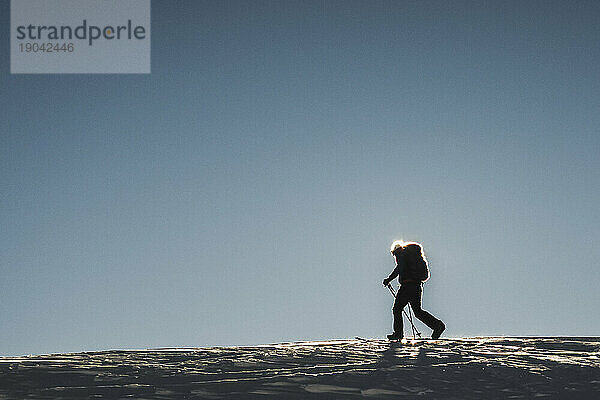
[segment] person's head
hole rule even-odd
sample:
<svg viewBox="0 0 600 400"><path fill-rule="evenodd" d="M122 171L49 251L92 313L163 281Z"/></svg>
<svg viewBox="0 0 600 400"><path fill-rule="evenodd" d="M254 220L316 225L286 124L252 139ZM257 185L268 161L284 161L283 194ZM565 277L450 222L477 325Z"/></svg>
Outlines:
<svg viewBox="0 0 600 400"><path fill-rule="evenodd" d="M390 250L392 255L395 256L401 252L414 253L423 255L422 247L419 243L415 242L406 242L402 240L397 240L392 243Z"/></svg>
<svg viewBox="0 0 600 400"><path fill-rule="evenodd" d="M391 244L390 251L393 257L394 256L395 256L402 251L403 247L405 242L402 240L396 240Z"/></svg>

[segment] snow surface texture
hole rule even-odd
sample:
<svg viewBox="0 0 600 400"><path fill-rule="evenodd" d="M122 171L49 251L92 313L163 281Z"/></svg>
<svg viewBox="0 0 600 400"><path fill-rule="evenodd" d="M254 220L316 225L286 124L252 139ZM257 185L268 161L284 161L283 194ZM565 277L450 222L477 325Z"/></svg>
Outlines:
<svg viewBox="0 0 600 400"><path fill-rule="evenodd" d="M364 398L477 399L545 398L600 399L600 338L470 338L400 344L379 340L343 340L320 342L287 343L247 347L235 347L112 351L16 357L0 357L0 399L48 399L123 398L156 399L340 399Z"/></svg>

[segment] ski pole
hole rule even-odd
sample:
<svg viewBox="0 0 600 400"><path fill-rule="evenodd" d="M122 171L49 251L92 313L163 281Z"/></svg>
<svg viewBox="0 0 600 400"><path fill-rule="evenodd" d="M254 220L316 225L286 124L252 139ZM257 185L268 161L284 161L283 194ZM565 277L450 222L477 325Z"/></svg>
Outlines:
<svg viewBox="0 0 600 400"><path fill-rule="evenodd" d="M394 297L395 299L396 295L394 288L391 285L391 283L390 285L388 282L387 287L390 291L391 293Z"/></svg>
<svg viewBox="0 0 600 400"><path fill-rule="evenodd" d="M412 315L407 313L403 308L402 312L407 318L411 326L412 333L413 335L413 339L416 339L415 333L419 338L421 338L421 334L417 329L413 322ZM393 296L396 297L396 292L389 282L387 286ZM413 308L408 308L410 313L412 309ZM410 303L409 302L409 307L410 307Z"/></svg>
<svg viewBox="0 0 600 400"><path fill-rule="evenodd" d="M413 335L413 339L416 339L416 336L415 336L418 332L413 322L410 306L409 304L409 310L408 314L403 310L405 315L406 315L411 325L412 335ZM419 336L420 338L420 333Z"/></svg>
<svg viewBox="0 0 600 400"><path fill-rule="evenodd" d="M420 338L421 338L421 334L413 323L413 319L412 316L413 312L412 307L409 302L409 314L412 327L415 329L416 335Z"/></svg>

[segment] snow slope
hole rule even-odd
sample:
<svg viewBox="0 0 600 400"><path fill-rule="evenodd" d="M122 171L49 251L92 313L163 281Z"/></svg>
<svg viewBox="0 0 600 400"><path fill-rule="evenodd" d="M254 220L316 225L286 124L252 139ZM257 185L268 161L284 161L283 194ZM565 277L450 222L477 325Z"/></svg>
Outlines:
<svg viewBox="0 0 600 400"><path fill-rule="evenodd" d="M64 399L107 398L172 399L342 399L349 398L492 399L545 398L600 399L600 338L468 338L400 344L393 344L383 340L341 340L317 342L286 343L247 347L128 350L16 357L0 357L0 398L9 399L59 398Z"/></svg>

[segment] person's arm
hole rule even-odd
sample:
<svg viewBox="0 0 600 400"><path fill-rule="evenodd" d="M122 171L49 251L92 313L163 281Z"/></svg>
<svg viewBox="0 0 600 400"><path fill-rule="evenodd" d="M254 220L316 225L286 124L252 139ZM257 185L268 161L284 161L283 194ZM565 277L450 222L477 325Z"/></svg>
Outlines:
<svg viewBox="0 0 600 400"><path fill-rule="evenodd" d="M395 278L400 275L401 275L404 269L405 262L404 257L400 254L396 256L396 266L395 268L389 276L383 281L383 285L386 286Z"/></svg>

